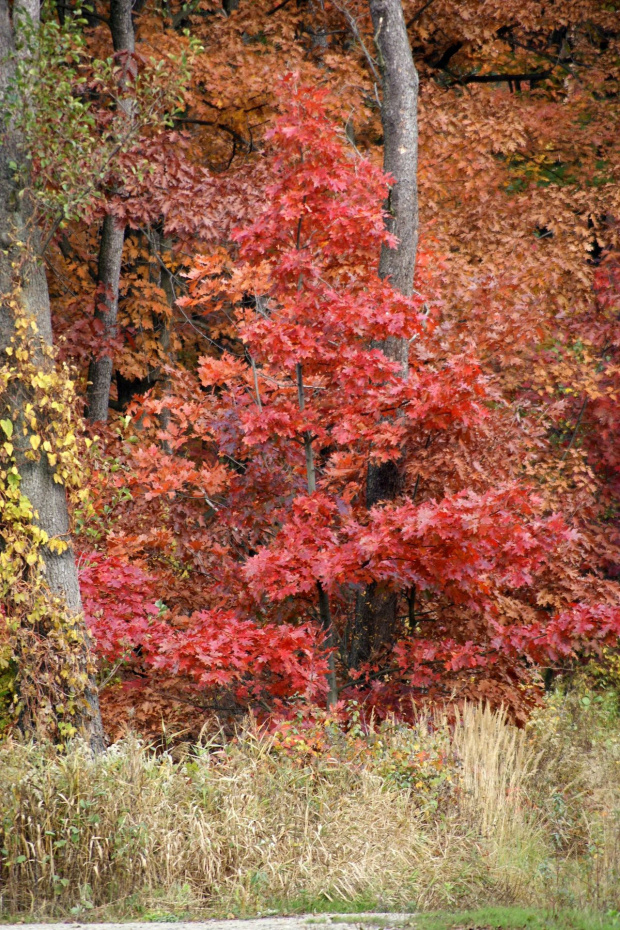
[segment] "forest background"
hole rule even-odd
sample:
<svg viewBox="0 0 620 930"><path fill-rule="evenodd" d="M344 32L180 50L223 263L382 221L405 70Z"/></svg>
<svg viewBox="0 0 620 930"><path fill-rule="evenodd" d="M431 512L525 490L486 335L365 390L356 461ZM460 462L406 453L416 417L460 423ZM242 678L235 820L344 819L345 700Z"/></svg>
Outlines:
<svg viewBox="0 0 620 930"><path fill-rule="evenodd" d="M0 0L0 352L0 767L0 914L151 916L346 907L425 907L500 902L593 908L615 927L620 909L618 381L618 134L619 23L615 1L327 0L51 3Z"/></svg>
<svg viewBox="0 0 620 930"><path fill-rule="evenodd" d="M98 713L91 644L103 665L98 684L106 731L113 738L132 726L199 728L210 710L230 722L247 712L288 714L306 704L357 701L381 716L420 701L473 698L506 705L520 722L556 673L616 642L620 624L618 576L617 252L618 22L614 3L429 3L209 2L156 6L115 1L108 7L5 7L3 287L3 723L67 736ZM389 112L393 105L410 154L400 159ZM398 33L406 58L390 62L390 35ZM76 566L87 623L80 621Z"/></svg>

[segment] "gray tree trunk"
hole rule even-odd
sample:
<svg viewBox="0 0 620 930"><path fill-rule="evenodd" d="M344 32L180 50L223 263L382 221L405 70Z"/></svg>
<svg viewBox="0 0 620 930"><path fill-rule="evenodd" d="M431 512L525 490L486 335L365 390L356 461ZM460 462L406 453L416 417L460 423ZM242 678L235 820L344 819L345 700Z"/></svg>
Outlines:
<svg viewBox="0 0 620 930"><path fill-rule="evenodd" d="M114 51L117 52L124 51L132 53L135 51L135 41L134 28L132 18L132 12L133 4L132 0L110 0L110 28L112 36Z"/></svg>
<svg viewBox="0 0 620 930"><path fill-rule="evenodd" d="M16 309L36 324L35 362L42 369L53 364L46 349L52 344L51 315L46 275L38 253L40 242L33 220L33 209L27 191L20 190L25 172L25 160L16 131L5 123L0 146L0 350L3 356L16 333ZM10 385L0 399L2 413L18 424L13 436L16 463L21 479L21 491L29 500L36 514L37 524L51 537L69 538L69 522L65 487L54 481L54 471L43 454L38 462L25 459L25 450L30 449L29 436L23 436L24 406L28 399L23 387ZM28 0L14 5L12 22L7 0L0 0L0 95L4 92L15 74L14 48L25 20L37 24L39 15L38 0ZM43 552L47 582L51 591L64 600L70 614L75 617L83 611L73 548L69 546L62 554L51 552L46 546ZM83 728L93 748L100 751L104 745L96 684L92 680L86 696L90 710L83 722Z"/></svg>
<svg viewBox="0 0 620 930"><path fill-rule="evenodd" d="M418 98L418 76L413 60L400 0L369 0L382 79L383 95L381 112L384 135L384 171L394 178L387 205L387 229L399 239L396 248L382 247L379 271L381 277L389 279L395 289L405 296L412 296L418 237L417 152L418 146L417 102ZM399 362L405 375L408 368L408 341L389 336L380 346L388 357Z"/></svg>
<svg viewBox="0 0 620 930"><path fill-rule="evenodd" d="M107 340L116 336L118 311L119 289L125 227L118 225L114 216L108 212L104 218L99 249L95 317L103 324L102 339ZM113 360L110 354L103 354L91 359L88 372L87 411L88 420L92 422L107 421L111 381L113 370Z"/></svg>
<svg viewBox="0 0 620 930"><path fill-rule="evenodd" d="M123 225L119 225L112 214L107 213L103 222L99 253L95 318L103 324L103 339L107 340L116 336L117 326L119 289L125 229ZM108 417L110 389L113 371L113 359L109 353L102 353L91 360L88 373L87 406L87 417L90 422L107 421ZM132 0L110 0L110 26L114 51L132 53L136 50L132 16ZM132 100L126 100L121 104L130 119L132 108Z"/></svg>
<svg viewBox="0 0 620 930"><path fill-rule="evenodd" d="M387 228L399 239L396 248L382 247L379 270L380 276L390 280L395 289L407 297L412 295L418 236L417 162L418 134L417 114L418 78L410 47L401 0L369 0L383 93L381 112L384 136L384 170L392 176L393 182L387 205ZM358 598L356 609L356 635L352 658L352 664L368 659L373 650L390 639L396 627L396 596L372 584ZM392 461L381 465L370 464L367 475L366 501L369 508L384 500L392 500L398 495L401 483L398 465ZM399 363L405 378L408 371L408 341L394 336L376 344L387 357Z"/></svg>
<svg viewBox="0 0 620 930"><path fill-rule="evenodd" d="M389 279L395 289L406 296L412 296L418 236L417 162L418 134L417 116L418 78L410 47L401 0L369 0L379 65L382 77L383 95L381 112L384 135L384 170L395 179L388 198L386 227L398 238L397 248L382 247L379 270L380 277ZM399 484L395 466L389 462L388 465L371 467L368 474L367 503L369 507L380 501L396 496ZM388 357L400 363L404 377L408 370L408 341L394 337L389 337L378 345Z"/></svg>

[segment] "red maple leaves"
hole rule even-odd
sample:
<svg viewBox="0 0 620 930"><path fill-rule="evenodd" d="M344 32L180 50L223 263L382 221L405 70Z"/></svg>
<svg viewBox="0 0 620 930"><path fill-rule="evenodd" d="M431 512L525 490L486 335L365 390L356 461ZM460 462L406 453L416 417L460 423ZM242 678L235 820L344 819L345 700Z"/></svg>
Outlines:
<svg viewBox="0 0 620 930"><path fill-rule="evenodd" d="M380 691L375 675L395 674L401 696L437 681L444 673L483 667L503 657L544 662L576 652L584 642L609 642L620 630L620 618L612 608L579 606L544 614L528 595L572 536L560 516L541 513L541 505L524 484L494 481L477 463L495 398L476 360L467 354L445 358L421 296L405 299L377 276L380 245L386 241L383 210L389 179L348 145L326 116L326 91L301 87L291 75L286 79L281 113L270 134L270 178L254 221L234 233L234 248L197 259L188 277L188 295L179 301L186 315L223 322L224 350L201 357L194 371L173 372L166 397L144 399L141 426L152 429L154 442L135 451L128 481L135 499L152 508L153 519L174 528L179 575L208 578L198 610L161 613L152 599L153 579L115 561L93 559L83 573L83 590L101 652L113 659L129 647L139 650L139 662L182 675L208 689L231 688L239 701L319 699L325 691L326 654L318 622L317 589L329 595L343 678L360 693ZM414 593L444 607L441 622L398 618L387 652L365 669L354 667L348 647L357 591L374 584L403 600ZM367 510L365 488L368 462L396 460L410 477L397 501ZM407 375L375 345L390 335L411 341L411 363ZM516 594L536 620L503 622L498 604L507 593ZM429 471L431 442L444 463L454 449L453 472ZM153 427L165 407L170 421L165 430ZM424 256L425 274L432 274L432 257Z"/></svg>

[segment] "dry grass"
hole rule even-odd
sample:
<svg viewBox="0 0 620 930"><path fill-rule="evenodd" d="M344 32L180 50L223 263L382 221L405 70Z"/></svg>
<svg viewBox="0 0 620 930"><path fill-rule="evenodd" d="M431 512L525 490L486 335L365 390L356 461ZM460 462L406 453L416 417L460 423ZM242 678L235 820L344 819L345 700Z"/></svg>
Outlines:
<svg viewBox="0 0 620 930"><path fill-rule="evenodd" d="M52 749L7 743L0 749L1 817L0 914L107 916L151 913L236 914L334 907L424 908L506 903L618 907L620 781L615 760L616 743L565 750L567 724L552 706L527 734L507 725L502 714L468 706L450 731L446 724L378 730L368 736L370 746L383 745L381 766L371 753L361 762L342 761L334 752L313 758L279 752L251 728L231 744L198 748L179 760L151 754L136 740L123 741L95 760L79 745L63 755ZM437 738L437 726L455 764L451 787L417 789L415 780L403 785L385 766L386 751L398 759Z"/></svg>

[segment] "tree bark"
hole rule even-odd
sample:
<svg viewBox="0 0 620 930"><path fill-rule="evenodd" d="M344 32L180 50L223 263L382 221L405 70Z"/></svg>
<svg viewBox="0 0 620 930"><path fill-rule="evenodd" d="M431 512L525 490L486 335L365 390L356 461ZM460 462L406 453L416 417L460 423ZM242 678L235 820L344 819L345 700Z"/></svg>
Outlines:
<svg viewBox="0 0 620 930"><path fill-rule="evenodd" d="M335 706L338 700L338 692L334 652L336 644L336 640L328 594L318 579L316 585L319 603L319 614L322 628L325 634L325 643L329 651L326 679L328 688L326 705L328 710ZM306 465L307 490L309 494L314 494L316 490L316 473L314 459L314 453L311 434L307 432L304 435L304 446ZM296 369L299 408L302 412L305 408L305 397L302 365L298 362Z"/></svg>
<svg viewBox="0 0 620 930"><path fill-rule="evenodd" d="M47 281L39 253L40 241L34 222L34 212L27 190L21 190L27 171L26 159L15 130L8 124L2 135L0 150L0 349L4 361L13 358L5 353L16 334L16 321L20 314L37 326L32 337L35 363L42 371L54 364L48 352L52 342L51 314ZM26 447L22 427L27 422L24 409L29 397L23 386L10 381L0 400L3 415L7 414L19 425L14 434L15 462L21 479L20 490L32 505L38 525L52 538L69 539L69 521L65 487L54 480L54 471L43 454L37 462L25 458ZM38 0L28 0L14 5L12 22L7 0L0 0L0 96L5 91L15 74L14 50L20 30L28 20L36 24L39 17ZM70 545L61 555L43 547L46 581L52 593L63 599L70 615L74 617L83 612L74 553ZM82 723L82 727L94 750L101 750L104 744L96 683L91 681L86 694L89 711ZM85 630L86 650L90 644Z"/></svg>
<svg viewBox="0 0 620 930"><path fill-rule="evenodd" d="M164 291L171 314L170 318L164 321L159 339L160 344L165 356L167 364L171 364L171 338L172 316L176 300L173 281L173 275L170 269L164 265L163 258L164 249L170 246L170 240L166 239L164 222L162 221L160 228L153 228L151 247L155 255L156 263L156 271L153 279ZM164 433L168 429L171 418L171 409L163 406L159 417L160 427ZM163 376L162 396L170 395L171 383L168 374ZM171 448L168 440L162 440L162 449L167 454L171 454Z"/></svg>
<svg viewBox="0 0 620 930"><path fill-rule="evenodd" d="M119 225L112 213L106 213L103 223L98 262L98 274L95 313L95 318L103 324L102 337L105 342L114 337L117 331L119 289L125 229L124 225ZM107 421L108 417L110 390L113 371L113 360L109 352L104 352L91 359L88 375L87 404L87 417L90 422ZM110 27L115 53L133 53L135 49L135 40L132 16L132 0L110 0ZM131 119L132 102L130 98L121 104L127 115ZM121 78L121 91L124 82Z"/></svg>
<svg viewBox="0 0 620 930"><path fill-rule="evenodd" d="M387 203L386 228L399 239L395 248L382 245L379 269L380 276L389 280L395 289L405 296L412 296L418 236L417 162L418 135L417 116L418 78L411 51L402 8L401 0L369 0L383 89L383 96L381 112L384 135L384 171L394 179ZM371 466L368 473L367 504L370 507L382 500L392 499L397 495L400 483L395 462L379 466ZM387 357L400 363L403 376L408 372L408 341L393 336L377 344Z"/></svg>
<svg viewBox="0 0 620 930"><path fill-rule="evenodd" d="M115 52L128 52L133 53L135 50L135 37L132 16L132 11L133 5L132 0L110 0L110 28Z"/></svg>
<svg viewBox="0 0 620 930"><path fill-rule="evenodd" d="M108 212L104 218L99 250L95 315L95 319L103 324L102 339L107 341L116 335L118 310L119 290L125 227L118 225L115 217ZM113 359L109 353L102 354L91 359L88 375L87 406L87 414L89 422L107 421L113 365Z"/></svg>
<svg viewBox="0 0 620 930"><path fill-rule="evenodd" d="M394 248L383 245L380 258L379 275L389 280L396 290L406 296L412 296L418 236L417 158L418 136L417 114L418 78L410 47L401 0L369 0L383 93L381 112L384 136L384 169L393 179L387 205L386 227L398 238L398 245ZM352 663L367 660L372 652L390 639L396 627L396 596L377 585L370 585L358 598L356 613L356 637L352 658ZM401 481L397 462L387 462L380 465L370 463L367 474L366 502L369 509L382 501L394 500L400 491ZM393 336L375 344L389 358L400 363L403 377L408 373L408 341Z"/></svg>
<svg viewBox="0 0 620 930"><path fill-rule="evenodd" d="M384 245L381 252L379 272L381 277L389 279L395 289L405 296L412 296L418 237L417 153L418 145L417 105L418 95L418 76L413 60L400 0L370 0L370 5L383 88L383 96L381 112L384 135L384 169L394 180L388 199L386 226L398 239L398 244L394 249ZM401 363L403 374L408 372L408 340L390 337L379 345L388 357Z"/></svg>

